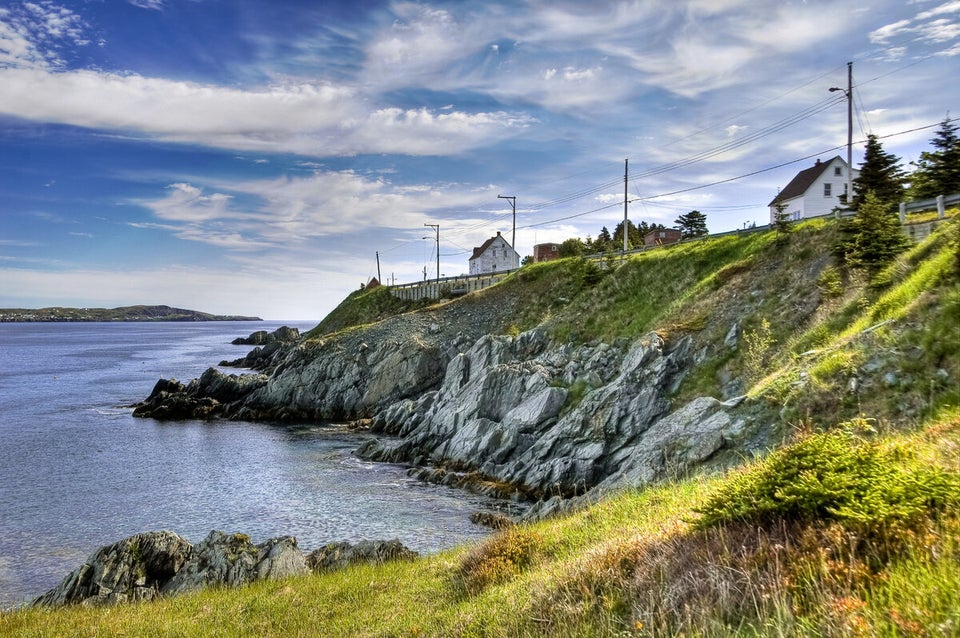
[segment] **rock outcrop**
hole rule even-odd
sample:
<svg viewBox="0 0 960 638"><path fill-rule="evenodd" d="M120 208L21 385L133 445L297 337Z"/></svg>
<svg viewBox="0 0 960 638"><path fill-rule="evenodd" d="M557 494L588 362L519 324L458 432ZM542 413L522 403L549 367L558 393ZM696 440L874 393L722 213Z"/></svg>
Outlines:
<svg viewBox="0 0 960 638"><path fill-rule="evenodd" d="M256 331L247 337L234 339L231 343L235 345L251 345L256 346L246 356L230 361L221 361L219 365L223 367L240 367L263 371L267 371L273 368L282 356L284 349L300 340L300 331L296 328L283 326L270 333L264 330Z"/></svg>
<svg viewBox="0 0 960 638"><path fill-rule="evenodd" d="M212 585L236 586L258 580L283 578L307 572L306 564L294 538L289 536L272 539L255 546L246 535L212 531L205 540L195 546L173 532L162 531L138 534L93 552L85 563L65 577L59 585L33 601L34 606L54 607L72 604L102 605L149 600L166 595L174 595Z"/></svg>
<svg viewBox="0 0 960 638"><path fill-rule="evenodd" d="M669 347L654 332L632 343L554 346L537 330L514 337L488 335L450 362L440 389L395 404L373 418L371 431L391 436L369 441L357 451L360 456L373 460L435 465L479 472L485 479L511 485L521 495L543 499L551 496L572 497L601 485L650 483L670 471L681 471L710 459L717 452L736 443L748 430L748 421L727 412L735 406L707 398L697 399L671 414L669 397L690 366L690 340L684 338Z"/></svg>
<svg viewBox="0 0 960 638"><path fill-rule="evenodd" d="M265 385L268 377L259 374L227 375L214 368L209 368L202 376L186 385L174 379L161 379L155 385L150 395L142 402L134 406L133 416L163 419L209 419L227 415L232 406L238 405L255 390Z"/></svg>

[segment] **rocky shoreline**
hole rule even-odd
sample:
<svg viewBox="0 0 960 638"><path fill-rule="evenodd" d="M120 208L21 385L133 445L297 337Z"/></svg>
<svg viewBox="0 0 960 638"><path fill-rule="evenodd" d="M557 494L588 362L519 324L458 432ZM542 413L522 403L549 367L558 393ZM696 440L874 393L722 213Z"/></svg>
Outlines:
<svg viewBox="0 0 960 638"><path fill-rule="evenodd" d="M236 587L251 582L286 578L311 572L321 573L361 563L382 563L393 560L412 560L418 555L397 540L360 542L355 545L344 542L332 543L306 554L301 553L294 536L277 537L255 546L246 534L229 534L214 530L201 542L194 545L174 532L164 531L141 533L96 550L84 563L65 577L58 586L35 599L30 605L41 607L60 607L68 605L103 606L174 596L212 586Z"/></svg>

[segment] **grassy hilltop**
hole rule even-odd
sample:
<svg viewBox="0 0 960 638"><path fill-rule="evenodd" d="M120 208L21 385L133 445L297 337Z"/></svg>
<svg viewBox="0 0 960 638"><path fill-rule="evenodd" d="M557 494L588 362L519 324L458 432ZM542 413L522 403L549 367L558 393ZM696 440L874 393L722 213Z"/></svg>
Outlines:
<svg viewBox="0 0 960 638"><path fill-rule="evenodd" d="M213 590L160 602L109 609L24 610L0 615L1 635L288 636L733 636L960 636L960 383L960 220L954 220L871 276L844 266L831 254L839 235L834 221L807 221L784 239L771 232L722 237L649 252L601 266L576 258L527 266L496 287L446 304L514 304L504 331L514 333L540 325L558 342L637 338L655 329L667 342L690 335L699 363L675 390L675 405L697 396L749 395L756 410L768 416L780 449L727 470L719 465L699 474L674 476L654 487L612 494L592 507L569 515L492 534L485 542L414 561L352 568L336 573L253 585L237 590ZM384 288L354 293L310 335L317 337L417 309L392 299Z"/></svg>

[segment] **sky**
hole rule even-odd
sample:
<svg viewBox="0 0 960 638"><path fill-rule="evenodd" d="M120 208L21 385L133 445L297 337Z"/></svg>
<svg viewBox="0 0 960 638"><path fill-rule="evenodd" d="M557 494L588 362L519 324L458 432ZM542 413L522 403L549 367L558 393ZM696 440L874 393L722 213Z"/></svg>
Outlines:
<svg viewBox="0 0 960 638"><path fill-rule="evenodd" d="M926 150L943 118L960 114L960 0L646 0L606 1L154 0L0 0L0 307L169 305L222 314L256 315L267 319L318 320L377 273L388 284L435 278L438 224L441 276L467 273L471 250L499 231L512 240L515 222L507 196L516 197L516 249L522 257L537 243L591 236L622 221L625 171L629 219L673 226L678 216L693 209L705 213L711 233L767 222L769 201L802 169L846 152L847 117L846 88L848 62L854 63L854 165L862 161L863 141L871 132L907 166Z"/></svg>

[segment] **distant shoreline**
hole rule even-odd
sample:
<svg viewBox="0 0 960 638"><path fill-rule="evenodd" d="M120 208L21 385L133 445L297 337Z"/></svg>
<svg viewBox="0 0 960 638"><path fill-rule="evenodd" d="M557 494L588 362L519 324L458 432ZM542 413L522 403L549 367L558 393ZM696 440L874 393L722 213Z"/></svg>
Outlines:
<svg viewBox="0 0 960 638"><path fill-rule="evenodd" d="M259 317L228 315L218 315L192 310L171 307L162 305L152 306L138 305L110 309L100 308L82 308L52 307L36 309L0 309L0 323L67 322L196 322L221 321L264 321Z"/></svg>

